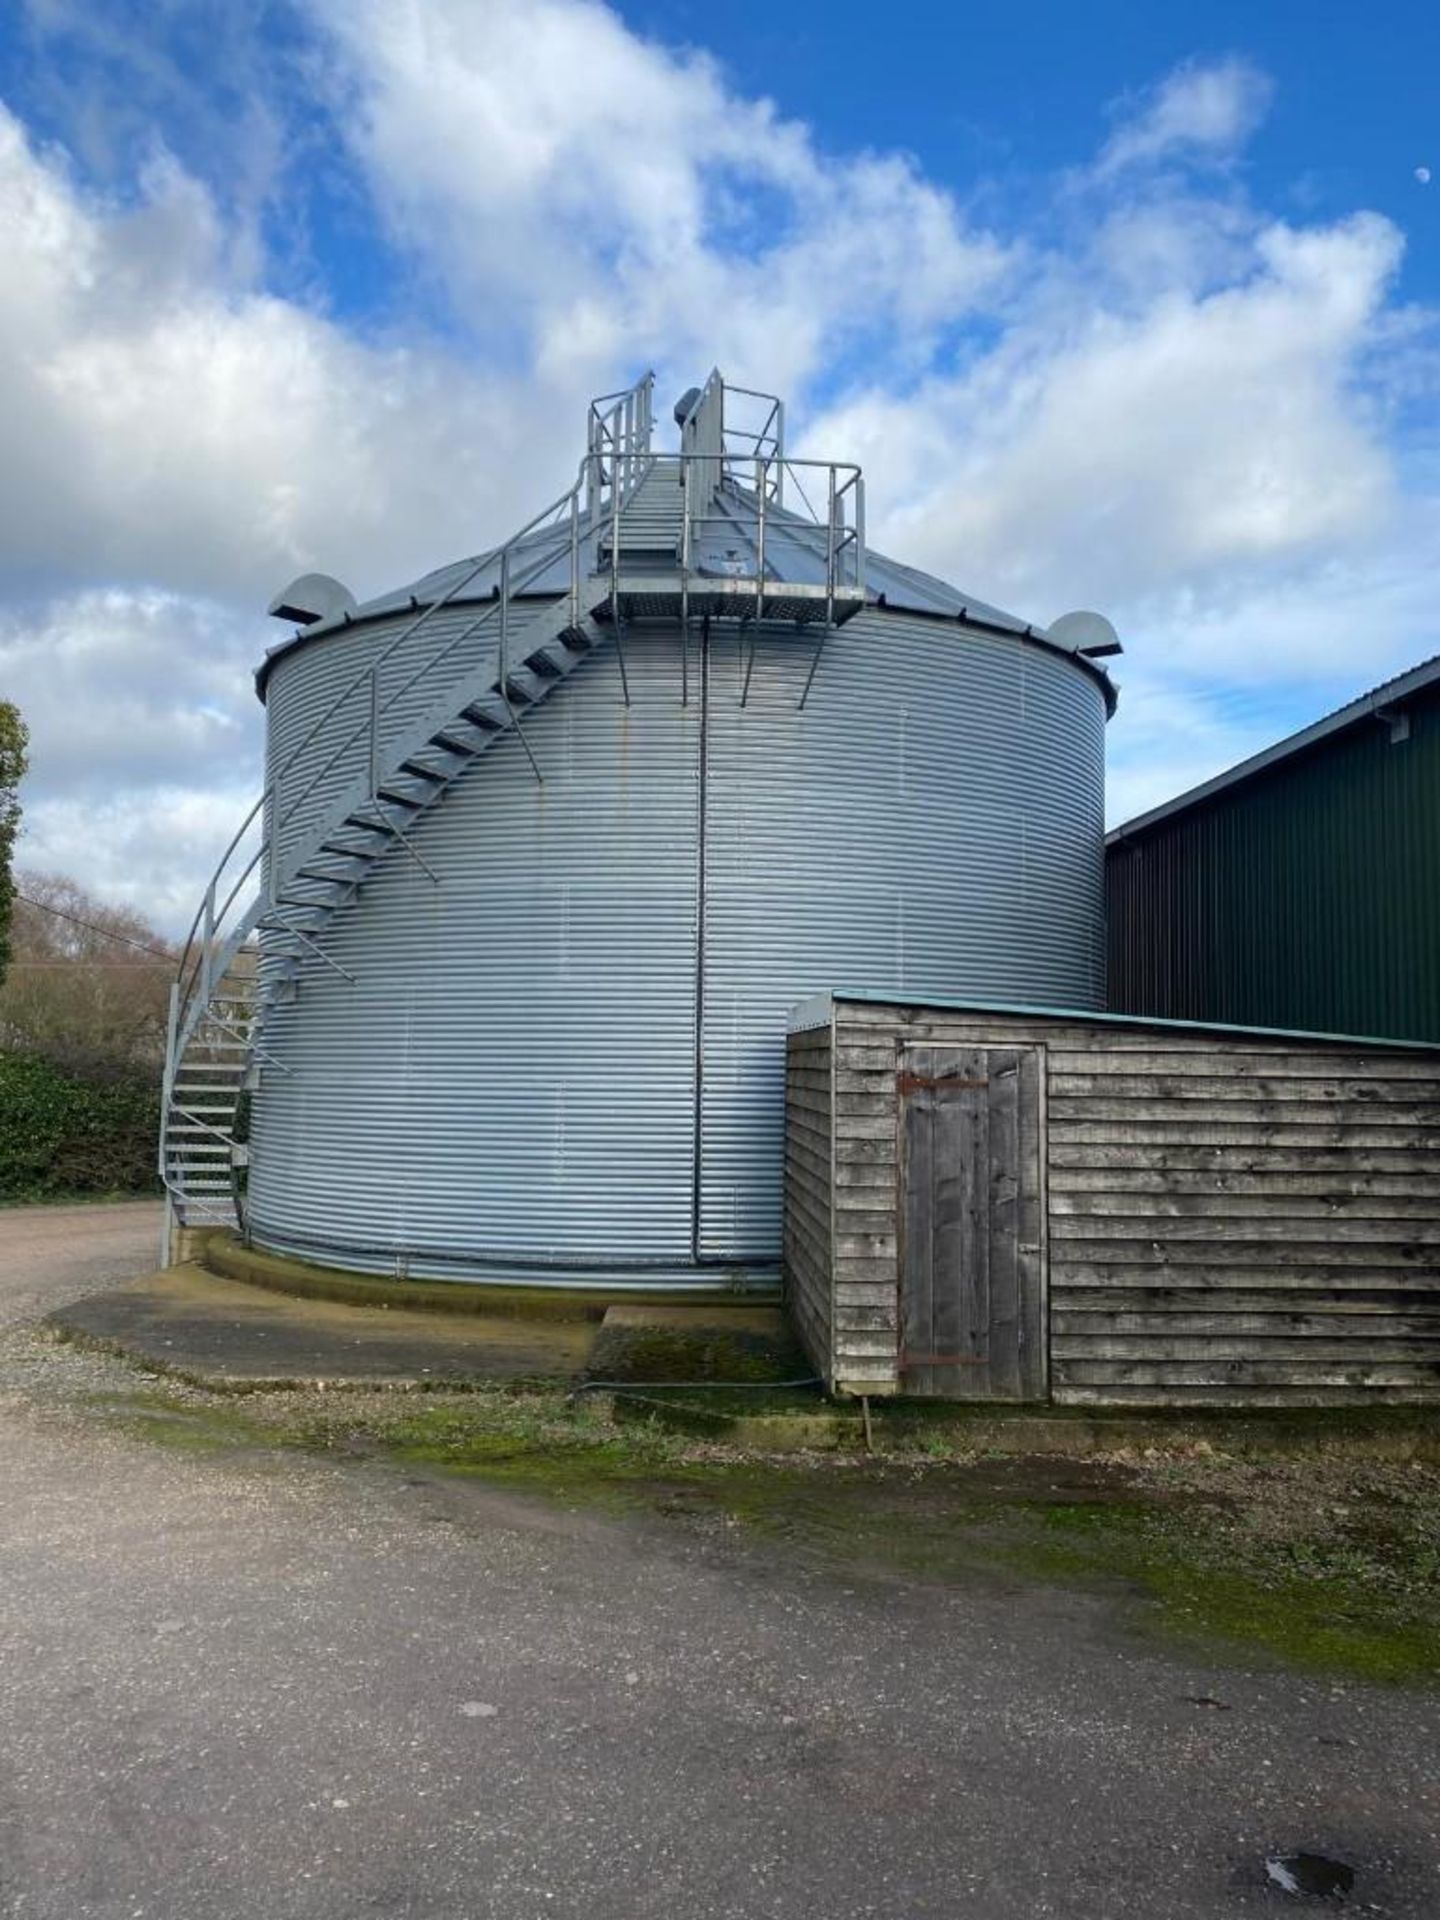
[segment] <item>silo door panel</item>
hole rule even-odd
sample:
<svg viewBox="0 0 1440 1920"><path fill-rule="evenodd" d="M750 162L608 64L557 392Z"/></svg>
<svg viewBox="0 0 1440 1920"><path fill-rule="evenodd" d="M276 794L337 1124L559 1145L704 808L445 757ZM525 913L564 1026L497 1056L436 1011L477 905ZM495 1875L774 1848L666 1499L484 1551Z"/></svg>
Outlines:
<svg viewBox="0 0 1440 1920"><path fill-rule="evenodd" d="M899 1080L901 1210L900 1317L901 1391L964 1400L1038 1401L1046 1392L1044 1219L1040 1162L1040 1049L927 1047L905 1050Z"/></svg>

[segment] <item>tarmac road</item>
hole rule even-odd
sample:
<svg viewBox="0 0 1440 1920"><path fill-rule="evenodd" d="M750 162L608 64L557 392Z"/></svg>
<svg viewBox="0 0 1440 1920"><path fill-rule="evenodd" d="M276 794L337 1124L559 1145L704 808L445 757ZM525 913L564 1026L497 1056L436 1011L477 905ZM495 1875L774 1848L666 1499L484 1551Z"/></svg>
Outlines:
<svg viewBox="0 0 1440 1920"><path fill-rule="evenodd" d="M46 1206L0 1209L0 1328L21 1324L69 1301L152 1269L160 1262L161 1204L131 1201L114 1204Z"/></svg>
<svg viewBox="0 0 1440 1920"><path fill-rule="evenodd" d="M0 1215L0 1571L0 1914L26 1920L354 1920L363 1915L570 1920L858 1920L858 1916L1186 1920L1311 1906L1265 1884L1262 1855L1305 1847L1342 1854L1359 1869L1350 1909L1412 1917L1440 1914L1440 1719L1435 1698L1193 1664L1128 1643L1104 1601L1040 1588L953 1590L819 1576L743 1542L562 1512L372 1466L160 1448L65 1410L63 1368L102 1364L80 1354L37 1361L16 1323L153 1259L154 1210L83 1208Z"/></svg>

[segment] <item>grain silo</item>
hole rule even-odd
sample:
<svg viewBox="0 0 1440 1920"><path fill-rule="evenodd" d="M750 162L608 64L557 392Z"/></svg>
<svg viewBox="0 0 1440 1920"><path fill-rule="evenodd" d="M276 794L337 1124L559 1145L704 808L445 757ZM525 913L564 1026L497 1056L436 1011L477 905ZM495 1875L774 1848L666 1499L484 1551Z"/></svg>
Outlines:
<svg viewBox="0 0 1440 1920"><path fill-rule="evenodd" d="M232 1219L232 1161L245 1164L244 1225L257 1246L364 1271L557 1284L764 1285L780 1252L786 1012L798 999L833 986L1083 1008L1103 1006L1103 734L1114 699L1093 625L1047 633L865 547L863 478L852 464L791 459L780 404L712 376L678 405L679 451L654 450L651 379L592 405L577 485L505 545L363 604L323 575L296 581L271 610L298 625L256 676L267 714L266 792L203 902L177 999L163 1157L177 1219Z"/></svg>

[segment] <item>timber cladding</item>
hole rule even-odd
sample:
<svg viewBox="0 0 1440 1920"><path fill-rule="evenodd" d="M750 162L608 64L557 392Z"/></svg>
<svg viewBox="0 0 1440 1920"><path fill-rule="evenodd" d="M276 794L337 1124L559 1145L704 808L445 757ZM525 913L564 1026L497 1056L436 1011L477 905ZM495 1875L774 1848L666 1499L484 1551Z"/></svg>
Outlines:
<svg viewBox="0 0 1440 1920"><path fill-rule="evenodd" d="M1292 1405L1440 1400L1440 1050L1149 1022L916 1006L837 997L824 1023L789 1037L786 1261L790 1308L815 1366L837 1390L1087 1403Z"/></svg>

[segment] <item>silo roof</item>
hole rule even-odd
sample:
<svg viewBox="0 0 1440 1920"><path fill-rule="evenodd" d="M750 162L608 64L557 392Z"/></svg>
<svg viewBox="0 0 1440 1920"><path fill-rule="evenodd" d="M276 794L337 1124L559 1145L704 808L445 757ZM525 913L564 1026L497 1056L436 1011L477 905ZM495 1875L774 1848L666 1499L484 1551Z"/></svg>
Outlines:
<svg viewBox="0 0 1440 1920"><path fill-rule="evenodd" d="M1014 635L1066 654L1099 680L1112 713L1115 705L1115 687L1102 665L1058 640L1051 641L1046 630L926 572L871 549L865 555L865 597L868 605L957 621L972 628ZM315 636L352 624L418 610L453 595L454 604L482 602L497 596L500 584L499 550L491 557L471 556L437 568L408 585L358 603L353 612L318 620L267 652L256 674L257 687L263 699L265 681L275 660ZM823 588L826 580L826 530L812 519L767 500L765 507L764 556L767 583ZM710 544L731 543L724 551L741 556L740 571L750 572L759 547L759 503L756 494L726 475L716 487L708 520ZM526 581L522 597L540 599L565 595L569 588L569 541L550 526L510 546L510 573L525 575L527 563L553 556ZM608 530L608 521L581 529L590 559ZM696 556L697 572L705 573L707 554L703 548ZM729 571L718 551L713 572ZM621 532L624 541L627 510L621 510Z"/></svg>
<svg viewBox="0 0 1440 1920"><path fill-rule="evenodd" d="M1020 633L1044 634L1022 620L935 577L871 550L866 553L867 598L895 609L954 616L968 610L979 622ZM789 510L767 502L765 544L767 578L782 583L824 585L826 574L823 528ZM473 557L441 566L412 584L361 603L353 617L359 619L391 614L447 595L477 562ZM736 538L754 554L758 540L758 509L755 495L727 479L716 491L716 503L725 507ZM549 568L536 576L525 591L537 597L562 594L568 590L568 556L559 550ZM455 597L462 601L491 599L499 583L499 561L476 572ZM512 567L526 551L540 552L556 539L552 530L519 544L512 557Z"/></svg>

